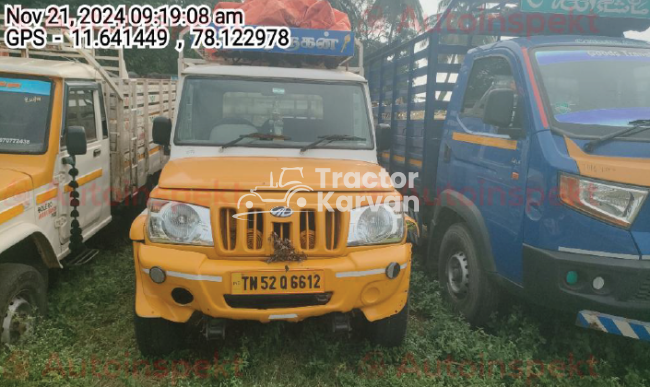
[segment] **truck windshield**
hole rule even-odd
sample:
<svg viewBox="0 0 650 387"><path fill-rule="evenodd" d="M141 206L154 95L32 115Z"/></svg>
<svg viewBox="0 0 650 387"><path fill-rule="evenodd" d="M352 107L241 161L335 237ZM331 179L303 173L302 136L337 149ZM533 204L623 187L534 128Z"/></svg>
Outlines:
<svg viewBox="0 0 650 387"><path fill-rule="evenodd" d="M13 78L0 76L0 153L19 153L38 154L46 152L47 135L49 124L52 85L50 81L33 79Z"/></svg>
<svg viewBox="0 0 650 387"><path fill-rule="evenodd" d="M650 49L615 47L555 47L535 50L534 57L541 77L542 85L546 97L547 111L551 113L554 127L570 135L587 138L604 136L628 126L632 120L650 119ZM650 140L650 130L628 137L631 139Z"/></svg>
<svg viewBox="0 0 650 387"><path fill-rule="evenodd" d="M175 145L224 146L253 147L302 148L326 136L334 135L356 137L354 141L337 141L325 142L318 147L325 148L354 149L372 149L373 145L365 95L362 85L300 82L266 82L262 81L195 78L187 78L184 85L175 135Z"/></svg>

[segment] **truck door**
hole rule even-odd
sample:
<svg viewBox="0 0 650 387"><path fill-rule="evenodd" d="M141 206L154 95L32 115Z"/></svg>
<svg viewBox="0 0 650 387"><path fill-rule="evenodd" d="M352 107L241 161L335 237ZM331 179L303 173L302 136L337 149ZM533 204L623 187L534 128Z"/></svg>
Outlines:
<svg viewBox="0 0 650 387"><path fill-rule="evenodd" d="M110 198L109 153L110 149L104 111L101 101L99 84L90 82L74 82L66 85L62 130L60 158L67 157L65 129L71 126L80 126L85 129L87 144L87 154L76 157L76 166L79 171L77 178L79 185L78 192L80 193L79 220L84 237L96 231L110 216ZM71 190L67 185L71 179L68 173L71 167L59 161L59 180L65 182L59 186L63 191L62 210L58 212L66 219L59 219L61 244L68 243L70 234L70 201L69 194Z"/></svg>
<svg viewBox="0 0 650 387"><path fill-rule="evenodd" d="M515 282L520 283L521 277L521 255L523 239L523 230L522 225L525 206L525 184L526 180L528 143L526 139L518 140L512 139L509 135L499 134L499 128L483 123L483 114L488 93L494 89L510 88L517 91L517 101L522 100L524 94L520 88L523 83L521 75L517 73L516 59L505 49L500 52L492 51L489 55L474 59L458 116L450 118L450 130L447 130L442 148L445 155L444 163L450 163L447 176L454 190L458 191L474 202L483 217L488 229L497 270L502 275ZM514 117L513 127L525 128L523 103L517 103L517 112Z"/></svg>

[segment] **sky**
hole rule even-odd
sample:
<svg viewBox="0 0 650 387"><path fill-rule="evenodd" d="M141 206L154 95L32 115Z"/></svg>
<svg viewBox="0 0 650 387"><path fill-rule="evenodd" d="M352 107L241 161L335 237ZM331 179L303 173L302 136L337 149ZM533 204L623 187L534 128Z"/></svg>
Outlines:
<svg viewBox="0 0 650 387"><path fill-rule="evenodd" d="M420 0L421 3L424 11L427 16L430 16L436 13L438 8L438 0Z"/></svg>
<svg viewBox="0 0 650 387"><path fill-rule="evenodd" d="M427 17L433 15L437 13L439 0L420 0L424 11ZM631 32L626 34L627 37L635 39L639 39L643 40L650 41L650 30L643 32Z"/></svg>

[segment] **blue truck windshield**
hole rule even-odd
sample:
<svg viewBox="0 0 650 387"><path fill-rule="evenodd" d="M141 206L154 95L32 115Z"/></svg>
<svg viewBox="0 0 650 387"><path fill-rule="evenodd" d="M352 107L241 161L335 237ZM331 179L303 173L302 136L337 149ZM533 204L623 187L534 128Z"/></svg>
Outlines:
<svg viewBox="0 0 650 387"><path fill-rule="evenodd" d="M20 153L35 154L44 153L46 149L52 85L50 81L32 79L10 78L0 76L0 153Z"/></svg>
<svg viewBox="0 0 650 387"><path fill-rule="evenodd" d="M615 47L555 47L539 49L534 52L534 58L539 72L547 106L547 111L551 115L554 127L571 135L582 137L600 137L629 126L629 122L642 119L650 119L650 49ZM650 132L644 132L629 138L650 140Z"/></svg>
<svg viewBox="0 0 650 387"><path fill-rule="evenodd" d="M373 145L368 111L365 94L362 85L297 82L269 82L253 80L240 80L189 78L185 80L177 124L175 140L176 145L222 146L235 142L238 147L302 148L326 136L340 135L353 137L352 141L337 141L325 142L318 147L349 149L372 149Z"/></svg>

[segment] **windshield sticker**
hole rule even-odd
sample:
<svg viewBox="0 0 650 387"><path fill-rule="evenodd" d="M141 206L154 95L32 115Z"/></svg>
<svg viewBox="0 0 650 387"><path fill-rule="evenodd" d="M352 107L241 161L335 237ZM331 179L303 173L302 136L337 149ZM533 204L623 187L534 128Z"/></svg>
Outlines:
<svg viewBox="0 0 650 387"><path fill-rule="evenodd" d="M49 96L51 93L51 82L27 79L4 78L0 77L0 92L7 92L31 94L43 96Z"/></svg>
<svg viewBox="0 0 650 387"><path fill-rule="evenodd" d="M275 94L284 95L285 93L285 89L279 88L273 88L273 93Z"/></svg>
<svg viewBox="0 0 650 387"><path fill-rule="evenodd" d="M8 138L0 138L0 144L13 144L28 145L32 142L28 139Z"/></svg>
<svg viewBox="0 0 650 387"><path fill-rule="evenodd" d="M581 44L608 45L617 46L623 45L627 46L631 46L650 45L650 42L641 41L637 40L631 41L618 40L598 39L587 39L582 38L574 40L576 43Z"/></svg>
<svg viewBox="0 0 650 387"><path fill-rule="evenodd" d="M561 113L559 111L555 118L558 122L565 123L587 125L600 125L622 127L628 126L631 121L643 119L650 117L650 108L619 108L617 109L600 109Z"/></svg>
<svg viewBox="0 0 650 387"><path fill-rule="evenodd" d="M571 106L575 105L574 104L567 102L564 102L560 103L556 103L553 108L556 113L559 114L563 114L570 113L572 110Z"/></svg>
<svg viewBox="0 0 650 387"><path fill-rule="evenodd" d="M40 102L42 101L42 97L38 96L34 97L25 97L24 101L26 102L24 103L33 103Z"/></svg>
<svg viewBox="0 0 650 387"><path fill-rule="evenodd" d="M544 1L540 0L522 0L521 5L521 11L528 13L545 13L574 15L587 15L594 14L600 17L633 18L650 18L650 7L648 2L637 0L593 0L587 1L565 0Z"/></svg>
<svg viewBox="0 0 650 387"><path fill-rule="evenodd" d="M612 50L578 50L556 51L540 51L535 54L538 64L542 66L563 63L590 61L598 60L611 61L650 61L650 50L610 49Z"/></svg>

